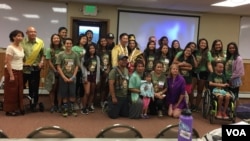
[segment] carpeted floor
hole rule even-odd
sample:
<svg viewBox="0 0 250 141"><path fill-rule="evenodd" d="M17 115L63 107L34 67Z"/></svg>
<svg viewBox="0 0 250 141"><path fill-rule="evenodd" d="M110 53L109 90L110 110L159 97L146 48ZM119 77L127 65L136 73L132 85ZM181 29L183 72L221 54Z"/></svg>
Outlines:
<svg viewBox="0 0 250 141"><path fill-rule="evenodd" d="M118 123L126 124L131 125L138 129L140 131L144 138L153 138L166 126L170 124L176 124L180 121L178 119L174 119L170 117L165 116L161 118L155 116L151 116L150 119L130 119L126 118L110 119L102 112L100 108L96 108L95 112L88 115L82 115L79 110L77 118L72 116L66 118L61 116L59 113L55 113L51 114L49 111L49 96L41 96L39 100L45 104L46 111L33 113L28 113L23 116L11 117L5 116L5 113L2 111L0 111L0 127L9 137L14 138L24 138L31 132L35 129L42 126L53 125L57 125L69 131L74 135L79 138L95 138L100 131L102 129L113 124ZM217 128L221 127L221 124L229 124L232 122L220 120L216 120L214 124L210 124L208 119L202 118L201 113L193 113L194 121L193 127L198 131L201 136L210 131ZM242 102L244 103L250 103L250 100L247 99ZM237 118L236 123L241 120Z"/></svg>

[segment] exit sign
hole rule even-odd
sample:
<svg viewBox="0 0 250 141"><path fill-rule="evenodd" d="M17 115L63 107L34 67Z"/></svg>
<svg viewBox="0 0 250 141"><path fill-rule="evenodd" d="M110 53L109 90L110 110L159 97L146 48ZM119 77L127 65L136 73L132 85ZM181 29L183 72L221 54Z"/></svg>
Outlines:
<svg viewBox="0 0 250 141"><path fill-rule="evenodd" d="M93 5L84 5L83 10L83 14L85 15L96 16L97 14L97 7Z"/></svg>

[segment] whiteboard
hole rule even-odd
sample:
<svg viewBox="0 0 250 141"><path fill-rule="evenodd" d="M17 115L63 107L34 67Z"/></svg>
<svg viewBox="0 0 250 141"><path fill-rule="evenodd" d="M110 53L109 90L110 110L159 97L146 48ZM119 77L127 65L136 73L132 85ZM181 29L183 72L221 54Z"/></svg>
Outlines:
<svg viewBox="0 0 250 141"><path fill-rule="evenodd" d="M67 21L67 7L65 3L42 2L38 1L24 0L1 0L0 5L0 47L5 48L10 44L9 36L10 32L16 29L23 31L25 35L26 33L27 27L32 26L36 28L37 32L37 37L42 38L45 44L45 47L49 47L50 43L50 38L52 34L57 33L58 33L58 29L61 25L66 27ZM53 7L58 8L62 8L66 9L66 12L54 12L52 8ZM26 18L23 14L28 14L37 15L40 17L38 18Z"/></svg>
<svg viewBox="0 0 250 141"><path fill-rule="evenodd" d="M250 59L250 17L243 17L245 16L241 17L240 25L240 29L239 44L239 52L243 59Z"/></svg>

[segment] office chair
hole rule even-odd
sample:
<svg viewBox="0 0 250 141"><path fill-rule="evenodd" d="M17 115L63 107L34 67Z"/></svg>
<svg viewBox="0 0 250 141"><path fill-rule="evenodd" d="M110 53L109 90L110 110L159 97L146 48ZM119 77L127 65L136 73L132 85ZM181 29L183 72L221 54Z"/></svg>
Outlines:
<svg viewBox="0 0 250 141"><path fill-rule="evenodd" d="M143 138L141 134L135 127L127 125L119 124L116 124L112 125L101 130L96 137L97 138Z"/></svg>
<svg viewBox="0 0 250 141"><path fill-rule="evenodd" d="M74 135L72 134L68 131L58 126L47 126L43 127L40 127L31 132L27 137L28 138L74 138Z"/></svg>
<svg viewBox="0 0 250 141"><path fill-rule="evenodd" d="M169 125L160 131L161 132L157 134L156 138L178 138L178 136L179 124L174 124L176 125ZM196 129L193 128L193 131L192 138L198 138L200 137L199 134Z"/></svg>
<svg viewBox="0 0 250 141"><path fill-rule="evenodd" d="M8 138L8 136L2 131L4 130L0 130L0 138Z"/></svg>

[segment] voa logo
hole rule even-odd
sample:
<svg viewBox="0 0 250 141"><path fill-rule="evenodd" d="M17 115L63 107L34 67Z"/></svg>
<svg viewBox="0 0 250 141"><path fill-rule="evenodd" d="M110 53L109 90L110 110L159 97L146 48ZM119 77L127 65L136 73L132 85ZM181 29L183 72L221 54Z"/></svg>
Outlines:
<svg viewBox="0 0 250 141"><path fill-rule="evenodd" d="M246 136L246 133L244 129L226 129L227 136Z"/></svg>

